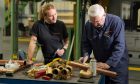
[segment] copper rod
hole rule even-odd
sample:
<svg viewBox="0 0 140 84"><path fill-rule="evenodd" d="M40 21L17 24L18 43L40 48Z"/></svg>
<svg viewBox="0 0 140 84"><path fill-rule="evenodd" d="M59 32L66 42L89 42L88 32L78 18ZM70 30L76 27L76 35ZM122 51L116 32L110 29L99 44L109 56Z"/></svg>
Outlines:
<svg viewBox="0 0 140 84"><path fill-rule="evenodd" d="M72 61L68 61L68 65L79 68L83 70L88 70L89 68L89 66L85 65L84 64ZM96 69L98 74L99 73L106 75L106 76L115 77L117 76L117 73L112 71L107 70L99 68Z"/></svg>
<svg viewBox="0 0 140 84"><path fill-rule="evenodd" d="M76 67L84 70L88 70L89 68L89 66L76 62L72 61L68 61L68 65L73 66L71 67Z"/></svg>
<svg viewBox="0 0 140 84"><path fill-rule="evenodd" d="M99 73L100 73L110 77L116 77L117 75L117 73L113 71L106 70L104 69L98 68L96 69L98 74Z"/></svg>

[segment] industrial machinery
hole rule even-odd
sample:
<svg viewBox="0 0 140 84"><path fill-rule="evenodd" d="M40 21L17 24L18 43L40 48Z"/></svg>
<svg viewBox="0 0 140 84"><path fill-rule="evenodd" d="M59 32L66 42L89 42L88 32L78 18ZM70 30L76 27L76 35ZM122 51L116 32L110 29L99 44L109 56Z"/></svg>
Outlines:
<svg viewBox="0 0 140 84"><path fill-rule="evenodd" d="M140 16L139 18L140 12L140 2L138 1L134 1L136 2L132 2L130 5L130 18L126 20L124 20L126 25L126 41L128 49L129 57L129 64L131 64L140 65L140 44L139 46L140 40Z"/></svg>
<svg viewBox="0 0 140 84"><path fill-rule="evenodd" d="M83 24L82 27L83 29L85 22L87 19L86 14L87 16L87 10L90 5L97 3L101 4L106 10L107 14L109 11L109 13L114 14L119 16L124 20L125 24L125 29L126 43L128 48L129 58L129 64L138 65L140 65L140 44L139 46L140 40L140 15L139 17L140 13L140 2L138 1L127 1L119 0L117 4L116 3L115 1L111 0L82 0L82 8L80 14L81 12L82 24ZM114 10L114 8L115 8L117 7L118 11Z"/></svg>

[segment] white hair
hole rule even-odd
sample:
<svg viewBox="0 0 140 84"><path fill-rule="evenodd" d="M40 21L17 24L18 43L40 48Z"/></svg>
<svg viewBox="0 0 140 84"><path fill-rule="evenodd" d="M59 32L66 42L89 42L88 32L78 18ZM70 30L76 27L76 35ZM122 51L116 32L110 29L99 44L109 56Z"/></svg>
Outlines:
<svg viewBox="0 0 140 84"><path fill-rule="evenodd" d="M97 4L93 4L95 5L90 6L88 10L88 15L92 17L99 16L103 16L105 13L104 9L101 5Z"/></svg>

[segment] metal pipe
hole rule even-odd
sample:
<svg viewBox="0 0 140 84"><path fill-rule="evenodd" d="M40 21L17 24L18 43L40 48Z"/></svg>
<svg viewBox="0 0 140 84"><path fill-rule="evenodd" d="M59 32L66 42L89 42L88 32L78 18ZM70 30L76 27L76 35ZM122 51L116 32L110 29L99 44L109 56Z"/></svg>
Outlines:
<svg viewBox="0 0 140 84"><path fill-rule="evenodd" d="M66 68L70 71L70 75L72 75L73 68L71 67L73 66L66 65Z"/></svg>
<svg viewBox="0 0 140 84"><path fill-rule="evenodd" d="M88 70L89 68L89 66L76 62L72 61L68 61L67 64L71 66L79 68L84 70Z"/></svg>
<svg viewBox="0 0 140 84"><path fill-rule="evenodd" d="M68 54L68 60L70 60L70 58L73 46L75 37L75 35L73 35L73 36L70 48Z"/></svg>
<svg viewBox="0 0 140 84"><path fill-rule="evenodd" d="M113 78L117 76L117 73L116 72L103 69L97 68L96 71L97 69L97 73L99 73L103 74L107 76L109 76Z"/></svg>
<svg viewBox="0 0 140 84"><path fill-rule="evenodd" d="M16 0L11 0L11 39L12 43L11 41L12 45L12 59L17 59L18 49L18 37L17 34L18 36L17 31L17 24L16 26L17 21L16 16L17 16L16 7L17 3L16 5Z"/></svg>
<svg viewBox="0 0 140 84"><path fill-rule="evenodd" d="M66 68L63 68L61 71L61 78L65 80L70 78L71 76L70 70Z"/></svg>
<svg viewBox="0 0 140 84"><path fill-rule="evenodd" d="M52 72L53 74L53 78L56 79L60 79L60 76L61 72L59 68L54 68Z"/></svg>
<svg viewBox="0 0 140 84"><path fill-rule="evenodd" d="M47 76L51 78L53 78L53 71L52 67L47 67L46 73L46 77Z"/></svg>
<svg viewBox="0 0 140 84"><path fill-rule="evenodd" d="M80 70L80 77L83 78L91 78L93 76L91 70L89 68L88 70L84 71L86 70Z"/></svg>
<svg viewBox="0 0 140 84"><path fill-rule="evenodd" d="M80 38L80 21L79 23L80 19L80 0L76 0L76 18L75 31L75 40L76 38L75 43L75 60L78 60L80 56L80 43L81 45Z"/></svg>
<svg viewBox="0 0 140 84"><path fill-rule="evenodd" d="M4 19L5 15L4 17L5 7L4 0L0 0L0 11L1 9L0 14L0 24L1 22L0 27L0 39L1 37L0 42L0 59L3 59L3 50L2 47L3 49L3 44L2 39L3 41L2 37L3 39L3 29L5 25L5 17Z"/></svg>
<svg viewBox="0 0 140 84"><path fill-rule="evenodd" d="M61 74L64 75L68 76L70 74L70 70L66 69L68 68L64 68L61 70Z"/></svg>
<svg viewBox="0 0 140 84"><path fill-rule="evenodd" d="M37 4L36 0L34 0L34 20L35 22L38 18L37 8Z"/></svg>

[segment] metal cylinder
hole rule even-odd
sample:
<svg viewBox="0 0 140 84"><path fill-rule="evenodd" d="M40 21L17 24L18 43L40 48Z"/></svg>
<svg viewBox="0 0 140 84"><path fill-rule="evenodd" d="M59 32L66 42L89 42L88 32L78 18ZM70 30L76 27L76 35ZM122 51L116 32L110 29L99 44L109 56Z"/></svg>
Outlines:
<svg viewBox="0 0 140 84"><path fill-rule="evenodd" d="M62 66L57 67L61 70L65 67Z"/></svg>
<svg viewBox="0 0 140 84"><path fill-rule="evenodd" d="M59 68L54 68L52 72L53 74L53 78L56 79L60 79L61 72Z"/></svg>
<svg viewBox="0 0 140 84"><path fill-rule="evenodd" d="M71 74L69 69L65 68L64 67L61 71L61 78L65 80L70 78Z"/></svg>
<svg viewBox="0 0 140 84"><path fill-rule="evenodd" d="M61 73L59 68L54 68L52 72L52 73L56 75L60 75Z"/></svg>
<svg viewBox="0 0 140 84"><path fill-rule="evenodd" d="M53 71L52 67L47 67L46 73L46 77L47 76L51 78L53 78Z"/></svg>
<svg viewBox="0 0 140 84"><path fill-rule="evenodd" d="M70 70L66 68L64 68L61 70L61 74L64 75L69 75L70 74Z"/></svg>
<svg viewBox="0 0 140 84"><path fill-rule="evenodd" d="M71 66L67 65L66 64L66 68L69 70L70 74L71 76L72 74L73 68Z"/></svg>
<svg viewBox="0 0 140 84"><path fill-rule="evenodd" d="M80 70L80 77L83 78L91 78L93 76L91 70L89 68L88 70L84 71L86 70Z"/></svg>
<svg viewBox="0 0 140 84"><path fill-rule="evenodd" d="M68 63L67 64L71 66L79 68L83 70L88 70L89 68L89 66L76 62L72 61L68 61Z"/></svg>

